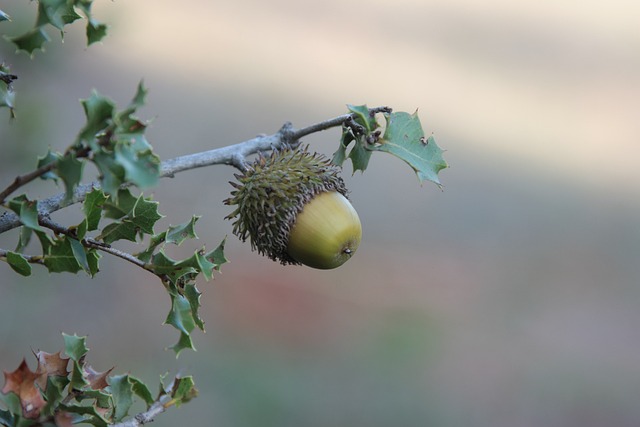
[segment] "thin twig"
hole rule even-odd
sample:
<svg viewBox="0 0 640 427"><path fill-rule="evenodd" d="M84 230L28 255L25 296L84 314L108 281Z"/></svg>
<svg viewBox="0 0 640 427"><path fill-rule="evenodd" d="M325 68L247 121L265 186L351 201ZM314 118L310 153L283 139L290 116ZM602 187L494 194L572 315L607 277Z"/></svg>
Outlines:
<svg viewBox="0 0 640 427"><path fill-rule="evenodd" d="M112 427L138 427L151 422L155 419L156 416L166 411L168 407L172 406L173 402L171 392L174 382L172 382L164 391L146 411L138 413L134 417L120 423L112 425Z"/></svg>
<svg viewBox="0 0 640 427"><path fill-rule="evenodd" d="M25 258L27 262L34 264L37 264L44 265L44 258L40 255L27 255L21 254L23 258ZM6 260L9 251L2 249L0 249L0 259L5 260Z"/></svg>
<svg viewBox="0 0 640 427"><path fill-rule="evenodd" d="M233 166L241 170L245 169L248 162L248 157L255 154L298 144L301 137L342 125L346 121L353 118L353 114L346 114L299 129L294 129L290 123L286 123L279 131L271 135L259 136L250 140L212 150L186 155L163 161L160 168L160 177L174 177L176 173L197 168L221 164ZM94 188L100 188L98 181L80 185L75 190L71 200L65 200L65 193L38 201L39 216L44 217L67 206L83 201L86 195ZM20 226L20 221L17 215L12 212L5 212L0 217L0 234ZM370 108L370 114L392 111L389 107Z"/></svg>
<svg viewBox="0 0 640 427"><path fill-rule="evenodd" d="M120 258L129 262L148 271L153 272L145 262L128 253L112 247L104 243L91 238L86 238L81 240L77 238L76 232L56 223L47 217L39 218L39 224L53 231L58 234L63 234L79 241L84 246L92 249L96 249Z"/></svg>

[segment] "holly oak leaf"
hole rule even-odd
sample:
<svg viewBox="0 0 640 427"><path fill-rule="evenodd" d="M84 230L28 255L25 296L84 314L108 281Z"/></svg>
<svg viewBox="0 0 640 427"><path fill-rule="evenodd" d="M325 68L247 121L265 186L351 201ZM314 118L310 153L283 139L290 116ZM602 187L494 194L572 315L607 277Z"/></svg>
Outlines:
<svg viewBox="0 0 640 427"><path fill-rule="evenodd" d="M89 382L90 388L94 390L102 390L108 386L107 378L111 372L115 368L112 368L104 372L99 372L94 370L91 366L87 365L84 369L86 374L86 377Z"/></svg>
<svg viewBox="0 0 640 427"><path fill-rule="evenodd" d="M40 416L40 412L46 403L36 385L36 381L41 374L31 371L28 366L24 358L19 367L14 372L10 372L3 371L5 379L5 383L1 393L6 394L12 392L16 394L20 400L24 417L30 419L36 419Z"/></svg>
<svg viewBox="0 0 640 427"><path fill-rule="evenodd" d="M59 376L66 377L68 374L67 368L68 366L69 358L65 358L61 357L61 352L51 354L43 351L39 351L34 354L38 362L36 373L40 374L36 381L41 390L46 390L47 380L49 376Z"/></svg>

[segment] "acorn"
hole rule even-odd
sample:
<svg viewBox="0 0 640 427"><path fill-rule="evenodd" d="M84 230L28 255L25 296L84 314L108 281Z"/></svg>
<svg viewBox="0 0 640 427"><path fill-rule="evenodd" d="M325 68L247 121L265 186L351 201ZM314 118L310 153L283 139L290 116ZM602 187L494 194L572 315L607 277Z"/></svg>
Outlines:
<svg viewBox="0 0 640 427"><path fill-rule="evenodd" d="M244 173L234 175L239 182L230 182L235 189L224 203L237 207L226 219L233 219L233 233L243 241L249 239L253 250L283 264L305 265L319 269L333 269L343 264L353 256L360 243L362 231L358 215L348 199L345 184L339 175L340 169L324 156L307 150L286 148L282 150L273 150L268 157L260 155L253 164L249 165Z"/></svg>

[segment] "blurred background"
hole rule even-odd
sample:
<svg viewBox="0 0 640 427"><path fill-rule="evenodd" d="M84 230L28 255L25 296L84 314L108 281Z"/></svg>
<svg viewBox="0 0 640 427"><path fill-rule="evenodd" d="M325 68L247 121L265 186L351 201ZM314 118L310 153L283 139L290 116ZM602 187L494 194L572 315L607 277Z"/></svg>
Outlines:
<svg viewBox="0 0 640 427"><path fill-rule="evenodd" d="M586 2L378 0L272 1L245 0L164 2L141 0L134 2L95 1L95 16L112 27L104 42L85 48L82 22L71 25L62 43L54 30L46 54L16 55L7 41L0 42L0 56L17 75L17 119L0 110L0 183L33 169L35 156L70 145L84 121L79 101L95 89L125 106L141 78L149 89L148 104L139 115L152 121L147 136L163 159L231 144L277 130L287 120L299 128L346 112L345 104L389 105L397 111L418 111L425 131L434 135L451 167L440 173L444 191L431 184L420 186L412 170L395 157L375 154L365 175L345 168L345 179L363 224L363 241L355 258L334 272L280 266L254 253L232 235L224 204L234 170L226 165L181 173L150 191L165 216L157 229L201 215L197 230L200 240L172 251L187 254L204 244L213 249L228 234L227 255L231 261L213 281L199 283L207 333L193 333L197 352L184 351L178 359L167 348L177 340L177 332L162 324L170 305L164 289L153 276L105 255L96 280L80 275L49 275L39 268L26 280L0 264L0 369L13 370L33 348L54 352L62 348L61 332L89 335L89 362L97 369L133 373L152 385L163 372L193 374L201 397L156 419L155 426L530 426L637 426L640 422L640 229L639 114L640 108L640 5L632 1ZM36 2L10 2L2 7L14 21L1 24L4 35L20 35L35 21ZM338 145L338 129L306 138L314 150L331 155ZM62 190L48 183L27 187L30 197L52 195ZM56 220L70 224L79 217L74 207L56 214ZM17 234L0 235L0 248L13 249Z"/></svg>

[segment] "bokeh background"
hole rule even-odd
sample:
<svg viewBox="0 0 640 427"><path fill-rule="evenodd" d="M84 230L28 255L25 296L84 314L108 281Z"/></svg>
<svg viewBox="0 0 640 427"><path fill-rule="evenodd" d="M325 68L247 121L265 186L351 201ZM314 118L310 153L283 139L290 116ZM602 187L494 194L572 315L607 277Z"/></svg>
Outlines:
<svg viewBox="0 0 640 427"><path fill-rule="evenodd" d="M193 334L198 352L184 352L177 360L167 348L178 335L163 323L170 303L160 283L151 276L111 257L102 257L102 273L93 281L82 275L50 275L38 268L27 280L0 264L0 368L12 371L34 348L53 352L62 348L61 331L89 336L90 362L96 369L129 372L154 385L161 372L193 374L201 397L158 418L155 426L547 426L636 426L640 424L640 183L638 136L640 132L640 5L633 1L594 2L377 0L167 1L140 0L133 2L96 1L95 16L111 25L105 42L85 48L82 23L71 26L62 44L54 31L45 55L15 55L7 41L0 43L0 56L17 75L17 120L0 117L0 179L4 183L29 170L48 147L62 152L84 123L79 101L95 89L125 106L142 78L151 92L141 116L152 121L147 136L162 158L211 149L276 131L287 120L300 127L344 113L346 104L390 105L397 111L419 111L425 131L434 135L452 167L441 172L444 192L429 183L421 187L411 169L392 156L374 155L366 174L344 172L365 231L358 254L341 269L329 272L281 266L260 257L232 236L225 199L234 170L224 165L182 173L149 192L161 203L164 227L201 215L197 230L200 241L174 251L187 254L204 243L212 249L227 234L229 263L212 283L200 282L207 332ZM3 34L18 35L35 20L36 2L5 2L1 7L14 21L0 24ZM316 150L332 155L340 136L335 129L305 139ZM45 196L61 191L50 184L28 186L29 196ZM55 215L58 221L72 223L79 215L73 207ZM0 247L13 248L16 233L0 235Z"/></svg>

